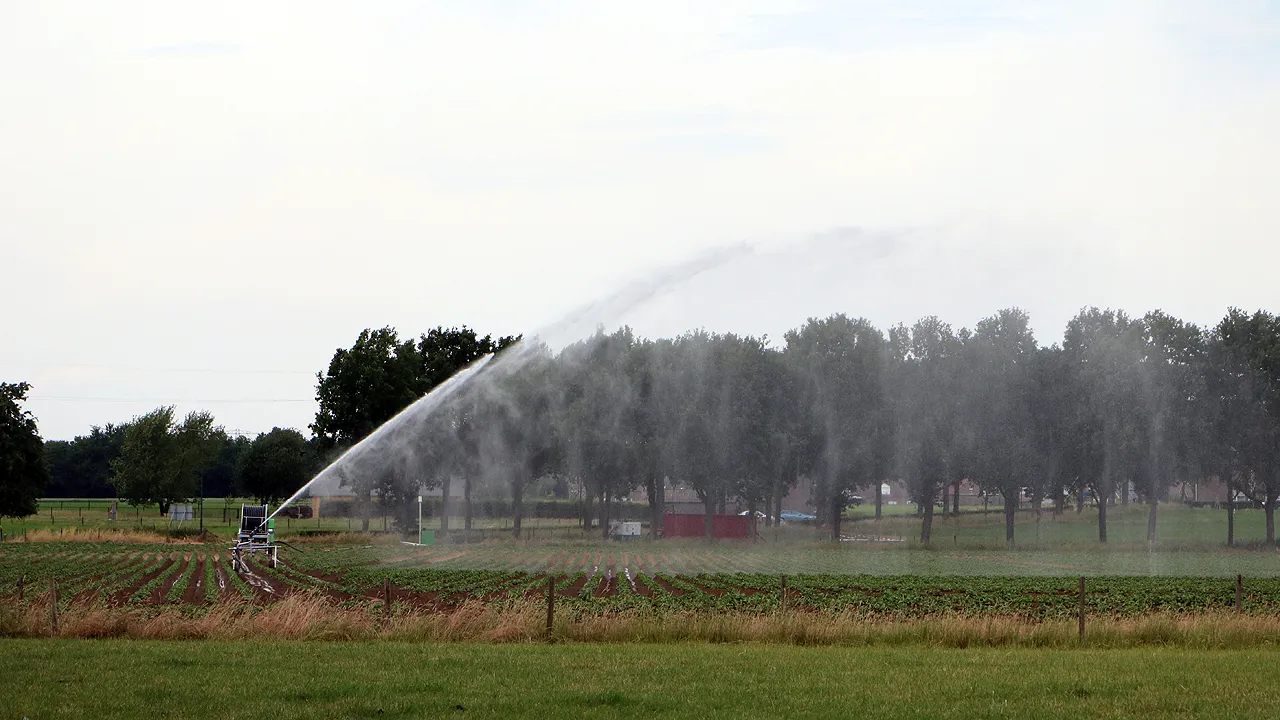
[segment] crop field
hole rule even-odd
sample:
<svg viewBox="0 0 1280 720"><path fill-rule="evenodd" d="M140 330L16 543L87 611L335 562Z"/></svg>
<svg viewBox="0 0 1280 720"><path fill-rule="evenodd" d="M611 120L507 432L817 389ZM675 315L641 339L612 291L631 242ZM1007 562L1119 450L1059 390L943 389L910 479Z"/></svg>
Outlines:
<svg viewBox="0 0 1280 720"><path fill-rule="evenodd" d="M1086 607L1092 614L1130 616L1156 611L1193 612L1232 608L1235 597L1234 572L1246 575L1243 609L1255 613L1280 613L1280 561L1274 552L1171 553L1161 558L1132 553L945 552L841 547L754 550L743 546L688 547L647 544L628 549L614 547L493 545L424 547L400 545L305 545L283 551L277 569L254 559L247 574L231 573L226 549L208 544L49 543L6 543L0 547L0 596L22 604L37 601L56 582L59 605L143 608L181 606L194 612L231 601L263 606L303 592L349 609L380 607L390 597L393 608L448 613L470 602L503 608L542 600L552 581L562 613L581 614L698 612L769 613L785 607L798 611L839 612L892 617L949 615L1067 618L1078 610L1078 575L1088 575Z"/></svg>

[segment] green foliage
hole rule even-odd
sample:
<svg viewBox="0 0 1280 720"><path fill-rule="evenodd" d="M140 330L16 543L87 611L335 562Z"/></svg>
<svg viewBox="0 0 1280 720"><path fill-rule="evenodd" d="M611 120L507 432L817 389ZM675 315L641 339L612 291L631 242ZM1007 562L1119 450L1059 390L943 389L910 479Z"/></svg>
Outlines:
<svg viewBox="0 0 1280 720"><path fill-rule="evenodd" d="M261 503L275 503L290 495L304 484L310 477L314 464L311 458L307 441L297 430L273 428L271 432L259 435L240 457L238 471L238 490L254 498Z"/></svg>
<svg viewBox="0 0 1280 720"><path fill-rule="evenodd" d="M465 326L461 328L436 328L421 336L418 341L400 339L394 327L362 331L351 349L337 349L326 372L317 374L317 398L319 406L312 430L320 449L326 451L350 447L359 442L402 410L465 367L485 356L511 346L519 338L480 336ZM375 472L362 474L352 479L353 487L367 513L373 489L377 488L384 508L394 510L398 525L405 526L411 513L410 502L425 479L403 469L379 468Z"/></svg>
<svg viewBox="0 0 1280 720"><path fill-rule="evenodd" d="M37 502L49 481L49 472L44 462L42 442L34 416L28 411L22 409L21 403L25 402L30 385L26 383L0 383L0 517L23 517L36 513Z"/></svg>
<svg viewBox="0 0 1280 720"><path fill-rule="evenodd" d="M888 363L891 350L883 333L864 318L853 320L839 313L823 320L810 319L805 325L786 334L788 360L799 381L799 405L806 414L806 436L799 456L802 471L813 477L820 520L832 519L833 536L839 533L839 520L851 491L879 483L890 474L894 447L894 425L886 387Z"/></svg>
<svg viewBox="0 0 1280 720"><path fill-rule="evenodd" d="M120 454L127 424L108 424L102 427L94 426L88 435L78 436L70 441L46 441L45 446L46 461L50 468L51 480L45 492L45 497L65 497L82 498L113 497L116 493L110 482L111 464Z"/></svg>
<svg viewBox="0 0 1280 720"><path fill-rule="evenodd" d="M351 349L337 349L326 372L317 374L317 398L319 405L315 421L311 427L317 437L332 445L349 446L358 442L397 413L439 384L479 358L505 348L519 338L506 337L493 340L491 336L478 337L474 330L464 328L436 328L421 336L418 341L400 340L394 327L362 331Z"/></svg>
<svg viewBox="0 0 1280 720"><path fill-rule="evenodd" d="M197 495L201 474L218 454L221 438L208 412L191 412L180 425L174 423L172 406L166 406L134 419L125 432L120 456L112 464L112 483L120 497L136 504L158 503L161 514L167 513L170 504Z"/></svg>

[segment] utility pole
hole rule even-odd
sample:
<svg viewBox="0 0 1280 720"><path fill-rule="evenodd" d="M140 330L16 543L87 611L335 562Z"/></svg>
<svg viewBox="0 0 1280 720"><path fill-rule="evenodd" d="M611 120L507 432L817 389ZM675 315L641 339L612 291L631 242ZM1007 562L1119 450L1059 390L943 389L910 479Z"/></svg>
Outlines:
<svg viewBox="0 0 1280 720"><path fill-rule="evenodd" d="M418 543L422 543L423 534L422 519L422 509L423 499L422 495L418 495L418 537L417 539Z"/></svg>

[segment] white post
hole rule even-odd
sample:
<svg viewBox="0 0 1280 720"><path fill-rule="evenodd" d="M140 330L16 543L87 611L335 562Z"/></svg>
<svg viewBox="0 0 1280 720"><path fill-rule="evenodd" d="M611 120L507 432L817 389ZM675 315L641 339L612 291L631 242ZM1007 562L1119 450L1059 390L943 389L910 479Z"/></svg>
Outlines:
<svg viewBox="0 0 1280 720"><path fill-rule="evenodd" d="M418 541L420 544L422 540L422 504L423 500L421 494L418 497L418 528L419 532Z"/></svg>

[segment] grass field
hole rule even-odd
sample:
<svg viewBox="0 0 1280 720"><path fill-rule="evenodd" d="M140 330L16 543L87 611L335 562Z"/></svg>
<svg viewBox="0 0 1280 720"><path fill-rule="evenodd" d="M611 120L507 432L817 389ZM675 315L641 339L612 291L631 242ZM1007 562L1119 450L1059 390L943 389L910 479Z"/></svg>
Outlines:
<svg viewBox="0 0 1280 720"><path fill-rule="evenodd" d="M366 718L473 717L534 718L760 717L1027 718L1202 717L1231 718L1280 716L1280 696L1272 679L1280 675L1280 654L1274 651L1086 650L879 648L811 648L765 645L521 645L369 643L82 641L0 640L0 695L6 716L33 718Z"/></svg>
<svg viewBox="0 0 1280 720"><path fill-rule="evenodd" d="M72 534L94 530L165 530L169 525L154 506L135 507L121 503L117 521L108 521L109 500L44 500L37 515L0 522L7 539L21 538L24 532ZM1029 510L1019 512L1015 526L1015 546L1022 548L1085 550L1097 547L1097 509L1087 508L1078 516L1073 509L1056 519L1047 510L1038 516ZM1215 549L1225 545L1227 520L1225 511L1168 503L1160 506L1157 545L1167 549ZM959 517L940 514L935 518L934 543L936 548L989 549L1005 547L1003 517L998 508L984 514L968 507ZM885 516L877 522L873 517L874 509L864 505L847 511L844 534L852 537L889 539L908 546L915 545L921 527L913 506L884 506ZM1109 547L1146 549L1147 508L1137 504L1112 508L1109 513ZM525 517L525 540L594 539L600 531L583 532L574 519ZM341 532L360 530L361 520L346 518L294 519L278 518L277 535L283 539L314 531ZM240 499L208 499L205 506L205 530L220 537L231 538L237 530ZM1256 546L1265 540L1264 513L1260 510L1240 510L1236 518L1236 543ZM779 544L824 538L825 530L793 524L779 529L761 526L759 542ZM472 525L477 531L510 532L511 518L475 518ZM379 532L392 527L385 516L372 517L369 529ZM439 518L424 518L424 530L439 530ZM200 526L198 520L182 524L188 529ZM458 517L452 527L462 527Z"/></svg>
<svg viewBox="0 0 1280 720"><path fill-rule="evenodd" d="M196 520L171 525L154 504L137 506L120 501L116 521L109 520L110 499L43 499L36 515L20 518L4 518L0 525L7 540L21 538L24 533L60 533L65 535L96 530L142 530L163 532L172 527L187 530L201 527L198 507ZM237 498L210 498L205 501L203 529L219 537L233 538L239 527L237 515L242 503L254 504L254 500ZM362 526L360 518L326 517L315 519L297 519L281 517L276 520L277 535L285 538L306 532L340 532L359 531ZM529 517L524 519L524 526L536 535L540 531L546 536L564 537L582 534L577 532L578 522L573 519ZM498 531L511 529L511 518L473 518L473 528L478 531ZM387 531L392 527L389 518L376 513L370 520L370 531ZM439 530L441 519L428 517L423 522L423 530ZM452 519L453 527L462 528L463 518Z"/></svg>

